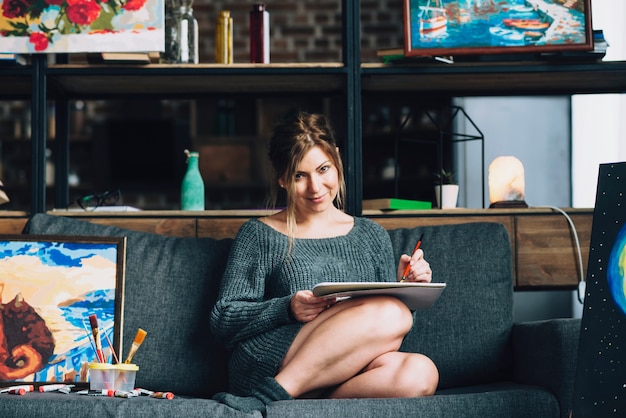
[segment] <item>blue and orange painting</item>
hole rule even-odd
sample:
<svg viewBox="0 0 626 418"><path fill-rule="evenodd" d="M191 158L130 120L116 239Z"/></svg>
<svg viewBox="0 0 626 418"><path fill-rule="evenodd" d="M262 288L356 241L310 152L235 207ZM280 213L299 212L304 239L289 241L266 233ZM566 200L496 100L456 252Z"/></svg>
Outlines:
<svg viewBox="0 0 626 418"><path fill-rule="evenodd" d="M450 48L474 48L567 45L586 44L588 28L584 0L410 0L411 49Z"/></svg>
<svg viewBox="0 0 626 418"><path fill-rule="evenodd" d="M92 313L97 316L101 331L113 341L115 317L115 301L119 270L117 265L119 248L117 243L107 242L69 242L32 239L34 240L0 240L0 381L51 382L84 382L88 380L87 365L95 359L88 318ZM103 348L110 349L103 335Z"/></svg>
<svg viewBox="0 0 626 418"><path fill-rule="evenodd" d="M615 302L622 312L626 315L626 282L624 278L626 267L626 225L619 231L609 257L607 269L607 279Z"/></svg>

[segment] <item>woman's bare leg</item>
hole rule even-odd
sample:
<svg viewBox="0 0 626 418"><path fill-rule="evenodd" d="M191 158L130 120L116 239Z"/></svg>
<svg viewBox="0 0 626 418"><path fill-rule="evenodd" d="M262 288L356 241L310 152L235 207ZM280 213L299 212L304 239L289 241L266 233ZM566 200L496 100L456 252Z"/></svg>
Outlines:
<svg viewBox="0 0 626 418"><path fill-rule="evenodd" d="M375 371L377 364L369 365L376 359L384 354L397 351L404 337L412 325L412 315L405 305L394 297L373 297L369 298L347 300L336 304L305 325L296 337L285 358L282 366L275 379L292 397L298 397L313 390L341 385L364 370ZM358 380L352 387L361 386Z"/></svg>
<svg viewBox="0 0 626 418"><path fill-rule="evenodd" d="M400 352L390 352L380 356L370 363L364 371L340 385L329 394L330 398L397 397L406 398L432 395L436 390L439 378L438 371L434 363L427 357L421 354Z"/></svg>

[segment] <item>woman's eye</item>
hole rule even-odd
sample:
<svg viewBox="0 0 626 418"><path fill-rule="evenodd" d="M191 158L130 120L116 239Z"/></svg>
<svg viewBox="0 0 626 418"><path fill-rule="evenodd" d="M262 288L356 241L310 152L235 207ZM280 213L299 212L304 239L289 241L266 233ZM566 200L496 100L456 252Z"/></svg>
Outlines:
<svg viewBox="0 0 626 418"><path fill-rule="evenodd" d="M324 166L323 165L320 169L321 172L325 172L329 170L330 168L330 166L328 165Z"/></svg>

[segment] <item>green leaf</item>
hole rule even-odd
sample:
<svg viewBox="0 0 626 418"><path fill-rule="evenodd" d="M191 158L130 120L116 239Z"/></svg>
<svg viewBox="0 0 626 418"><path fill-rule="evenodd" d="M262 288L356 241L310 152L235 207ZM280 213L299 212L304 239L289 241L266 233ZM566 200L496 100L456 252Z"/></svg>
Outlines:
<svg viewBox="0 0 626 418"><path fill-rule="evenodd" d="M106 29L113 30L114 27L112 23L112 20L116 15L114 11L111 11L107 8L103 8L99 16L96 20L91 23L90 28L93 30L101 30Z"/></svg>

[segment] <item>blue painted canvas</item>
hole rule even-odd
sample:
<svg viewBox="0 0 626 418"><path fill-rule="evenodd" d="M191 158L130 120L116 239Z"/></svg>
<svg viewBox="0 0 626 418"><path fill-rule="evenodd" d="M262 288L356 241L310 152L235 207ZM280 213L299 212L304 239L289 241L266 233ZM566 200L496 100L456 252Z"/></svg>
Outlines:
<svg viewBox="0 0 626 418"><path fill-rule="evenodd" d="M90 315L96 315L101 333L101 342L107 357L111 358L112 350L119 351L122 315L125 242L123 238L46 237L20 235L0 238L0 381L49 382L84 382L88 381L87 364L96 360L91 329L88 319Z"/></svg>

